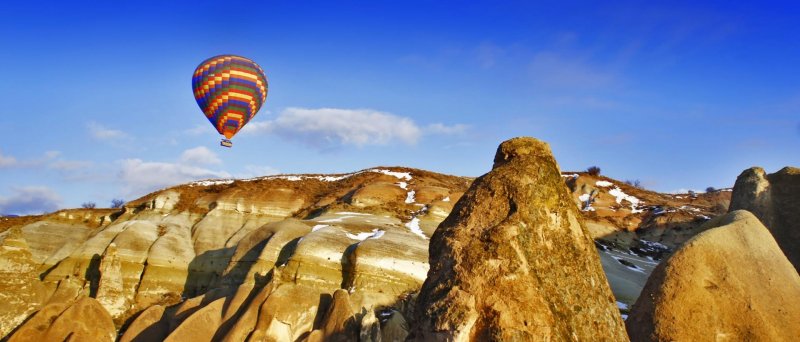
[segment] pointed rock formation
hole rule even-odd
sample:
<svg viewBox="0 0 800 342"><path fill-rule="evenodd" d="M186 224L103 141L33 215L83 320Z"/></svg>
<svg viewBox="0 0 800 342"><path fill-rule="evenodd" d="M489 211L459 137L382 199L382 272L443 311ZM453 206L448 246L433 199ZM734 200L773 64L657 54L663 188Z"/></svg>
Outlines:
<svg viewBox="0 0 800 342"><path fill-rule="evenodd" d="M129 306L123 291L123 283L120 259L117 254L117 248L116 244L112 242L107 248L100 264L100 280L96 298L101 305L110 313L113 318L119 318L125 313Z"/></svg>
<svg viewBox="0 0 800 342"><path fill-rule="evenodd" d="M116 336L116 330L110 314L94 298L83 297L71 305L59 303L47 305L26 322L9 338L9 342L24 341L114 341Z"/></svg>
<svg viewBox="0 0 800 342"><path fill-rule="evenodd" d="M559 169L548 145L533 138L515 138L502 143L497 150L492 171L476 180L455 206L452 213L440 224L430 242L430 270L417 301L415 339L422 341L438 341L589 340L626 341L624 327L592 241L579 219L579 213L561 177Z"/></svg>
<svg viewBox="0 0 800 342"><path fill-rule="evenodd" d="M800 278L768 231L755 216L746 211L735 211L707 222L712 229L705 231L689 241L655 269L632 310L626 324L632 341L795 341L800 333Z"/></svg>
<svg viewBox="0 0 800 342"><path fill-rule="evenodd" d="M800 168L786 167L775 173L767 175L761 167L753 167L742 172L737 179L733 190L729 212L742 209L749 211L759 218L772 234L780 247L797 270L800 270Z"/></svg>
<svg viewBox="0 0 800 342"><path fill-rule="evenodd" d="M381 327L380 322L375 315L375 311L371 308L362 316L360 325L359 340L361 342L381 342Z"/></svg>
<svg viewBox="0 0 800 342"><path fill-rule="evenodd" d="M322 326L320 330L315 330L309 338L309 342L320 342L324 341L337 342L357 341L359 334L359 327L354 315L351 305L349 295L346 290L340 289L333 292L333 299L328 311L325 316Z"/></svg>

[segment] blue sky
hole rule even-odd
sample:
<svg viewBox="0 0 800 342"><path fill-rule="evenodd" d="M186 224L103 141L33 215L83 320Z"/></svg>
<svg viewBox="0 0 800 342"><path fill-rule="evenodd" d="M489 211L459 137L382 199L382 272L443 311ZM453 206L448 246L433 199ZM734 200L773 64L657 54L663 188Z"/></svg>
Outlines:
<svg viewBox="0 0 800 342"><path fill-rule="evenodd" d="M474 177L489 171L496 146L505 139L526 134L549 142L562 170L581 170L596 164L611 178L640 180L648 188L660 191L731 186L741 170L757 164L771 172L800 162L800 10L784 3L684 2L650 3L634 2L452 2L434 1L314 2L234 1L66 3L33 1L4 4L0 12L0 62L5 68L0 88L0 130L6 141L0 148L0 213L32 213L77 206L89 200L105 207L114 197L131 200L164 186L201 178L258 176L273 173L321 173L348 172L379 165L400 165ZM191 92L191 73L202 59L225 52L249 57L261 65L270 81L269 97L256 118L236 136L231 150L218 147L219 137L198 109Z"/></svg>

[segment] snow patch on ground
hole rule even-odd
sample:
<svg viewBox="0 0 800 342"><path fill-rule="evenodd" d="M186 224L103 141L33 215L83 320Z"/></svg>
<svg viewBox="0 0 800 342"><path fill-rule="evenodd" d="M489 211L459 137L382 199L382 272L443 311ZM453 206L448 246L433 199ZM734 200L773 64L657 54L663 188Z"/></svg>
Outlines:
<svg viewBox="0 0 800 342"><path fill-rule="evenodd" d="M329 225L325 225L324 224L320 225L316 225L312 227L312 232L314 232L323 228L328 227L329 227Z"/></svg>
<svg viewBox="0 0 800 342"><path fill-rule="evenodd" d="M421 230L419 225L420 221L417 217L413 217L411 221L405 224L405 228L406 227L413 233L423 238L423 239L427 239L427 237L422 230Z"/></svg>
<svg viewBox="0 0 800 342"><path fill-rule="evenodd" d="M407 193L407 198L405 199L405 203L409 204L415 202L415 192L416 191L412 190Z"/></svg>
<svg viewBox="0 0 800 342"><path fill-rule="evenodd" d="M402 180L410 181L412 178L411 174L408 172L395 172L390 170L378 169L371 169L370 172L374 172L381 173L395 177Z"/></svg>
<svg viewBox="0 0 800 342"><path fill-rule="evenodd" d="M588 199L589 201L590 195L588 194L583 194L579 196L579 200L582 202L586 202Z"/></svg>
<svg viewBox="0 0 800 342"><path fill-rule="evenodd" d="M193 186L206 186L221 185L225 185L232 184L234 180L226 179L224 180L206 180L193 182L188 185Z"/></svg>
<svg viewBox="0 0 800 342"><path fill-rule="evenodd" d="M577 174L562 174L561 177L570 178L577 178L580 176Z"/></svg>
<svg viewBox="0 0 800 342"><path fill-rule="evenodd" d="M350 218L354 218L356 216L342 216L342 217L330 219L323 220L317 221L322 223L335 222L343 222L344 219Z"/></svg>
<svg viewBox="0 0 800 342"><path fill-rule="evenodd" d="M377 229L373 229L373 231L371 232L365 232L359 233L355 235L350 233L346 233L346 236L351 239L356 240L363 241L367 239L372 238L376 239L382 237L385 233L385 231Z"/></svg>
<svg viewBox="0 0 800 342"><path fill-rule="evenodd" d="M409 185L405 182L400 182L399 181L398 186L403 189L407 189L407 185Z"/></svg>
<svg viewBox="0 0 800 342"><path fill-rule="evenodd" d="M370 169L351 173L335 175L275 175L243 179L239 181L249 182L251 181L262 180L281 179L291 181L299 181L311 179L327 182L333 182L345 179L366 172L376 172L396 177L399 179L408 181L412 179L410 172L395 172L390 170L380 169ZM215 180L206 180L193 182L189 183L189 186L200 186L225 185L233 183L234 179L217 179Z"/></svg>
<svg viewBox="0 0 800 342"><path fill-rule="evenodd" d="M661 249L669 250L669 247L665 245L658 242L641 239L639 239L639 242L650 248L654 248Z"/></svg>
<svg viewBox="0 0 800 342"><path fill-rule="evenodd" d="M633 196L625 194L619 187L615 187L615 188L609 191L608 193L616 198L616 203L620 205L623 200L628 201L631 205L631 213L641 213L645 211L637 208L640 203L639 199Z"/></svg>
<svg viewBox="0 0 800 342"><path fill-rule="evenodd" d="M448 196L447 198L446 196L443 200L442 198L442 202L448 202L450 201L450 197Z"/></svg>
<svg viewBox="0 0 800 342"><path fill-rule="evenodd" d="M627 304L617 301L616 300L616 304L618 308L618 309L627 310L629 309L629 306Z"/></svg>
<svg viewBox="0 0 800 342"><path fill-rule="evenodd" d="M595 185L601 187L608 187L613 186L613 183L609 182L610 181L601 180L596 182Z"/></svg>

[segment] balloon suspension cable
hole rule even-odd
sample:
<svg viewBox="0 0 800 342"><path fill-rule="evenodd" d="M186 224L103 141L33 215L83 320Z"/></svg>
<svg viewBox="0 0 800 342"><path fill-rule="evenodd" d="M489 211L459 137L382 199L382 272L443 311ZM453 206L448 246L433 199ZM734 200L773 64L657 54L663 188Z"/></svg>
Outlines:
<svg viewBox="0 0 800 342"><path fill-rule="evenodd" d="M231 148L232 146L233 145L231 140L227 139L222 139L220 143L220 145L224 147Z"/></svg>

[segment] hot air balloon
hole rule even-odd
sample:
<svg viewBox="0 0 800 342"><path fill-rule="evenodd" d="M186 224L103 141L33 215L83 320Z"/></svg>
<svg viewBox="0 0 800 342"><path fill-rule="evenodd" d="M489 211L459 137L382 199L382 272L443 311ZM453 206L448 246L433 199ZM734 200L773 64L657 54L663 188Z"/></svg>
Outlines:
<svg viewBox="0 0 800 342"><path fill-rule="evenodd" d="M244 57L233 55L219 55L205 60L196 68L192 80L192 87L196 101L206 117L221 135L225 137L220 144L226 147L232 147L231 138L253 118L261 107L267 96L268 82L263 70L253 61Z"/></svg>

